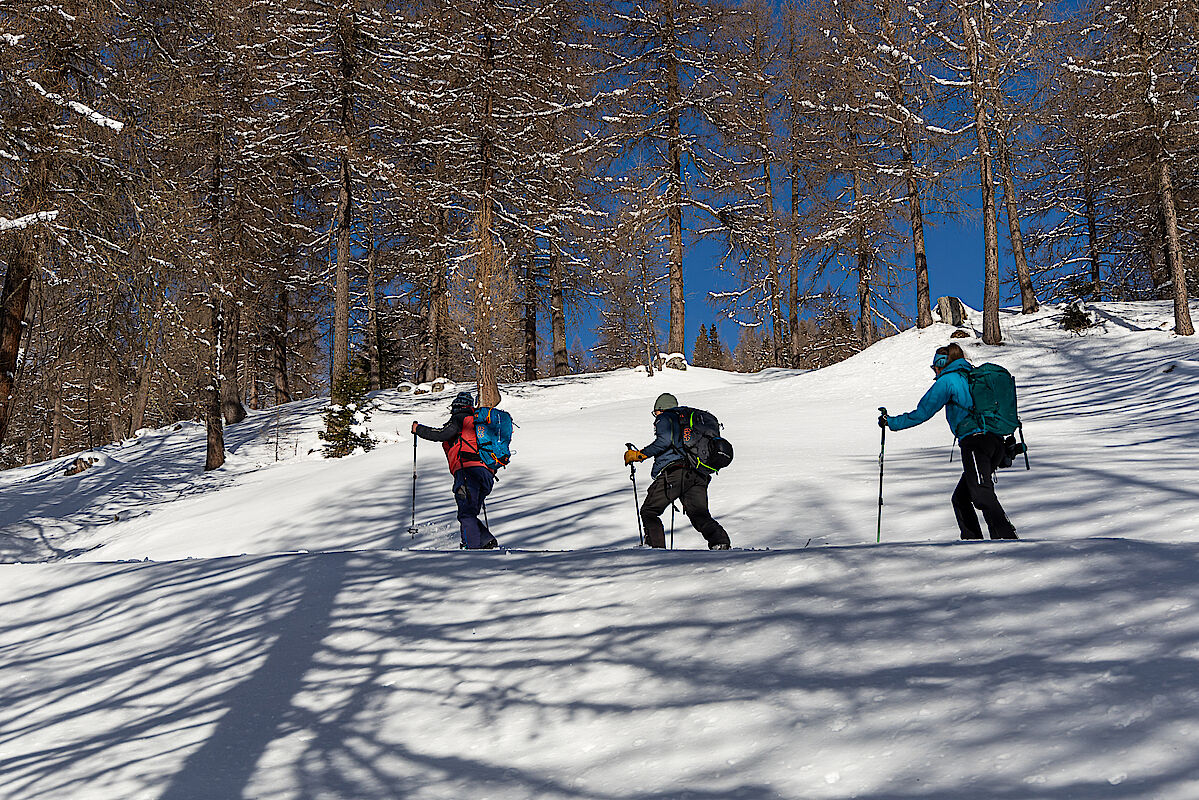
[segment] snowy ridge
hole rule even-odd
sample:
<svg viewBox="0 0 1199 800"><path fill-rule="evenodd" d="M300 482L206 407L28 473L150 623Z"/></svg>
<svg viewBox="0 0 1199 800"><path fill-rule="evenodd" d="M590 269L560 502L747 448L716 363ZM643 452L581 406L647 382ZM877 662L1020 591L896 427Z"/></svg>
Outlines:
<svg viewBox="0 0 1199 800"><path fill-rule="evenodd" d="M949 326L903 333L824 371L731 375L703 369L579 376L505 387L504 405L517 419L516 456L487 509L507 552L458 553L444 460L435 444L421 444L416 539L410 538L411 419L440 422L453 394L413 397L381 392L371 426L391 444L335 463L307 453L318 445L319 400L256 414L228 431L228 466L203 476L201 426L157 430L101 451L98 465L72 478L60 474L70 457L0 474L0 601L8 607L0 628L0 798L524 798L887 799L1196 798L1199 762L1190 741L1199 729L1199 521L1193 474L1199 442L1199 344L1170 335L1166 304L1098 304L1099 326L1078 337L1056 328L1056 308L1030 317L1004 312L1005 347L965 346L1017 374L1033 471L1005 470L998 489L1026 542L958 543L948 499L960 467L948 462L951 437L942 419L887 437L883 546L874 545L879 437L876 406L909 411L929 383L931 351L948 340ZM710 554L680 514L672 553L637 550L631 482L619 459L625 441L649 441L653 397L664 390L720 416L738 460L712 483L713 511L744 550Z"/></svg>

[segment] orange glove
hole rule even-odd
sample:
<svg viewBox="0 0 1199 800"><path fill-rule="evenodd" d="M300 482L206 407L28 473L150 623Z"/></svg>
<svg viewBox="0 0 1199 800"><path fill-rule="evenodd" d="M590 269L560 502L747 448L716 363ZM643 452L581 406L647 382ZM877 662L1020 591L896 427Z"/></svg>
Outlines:
<svg viewBox="0 0 1199 800"><path fill-rule="evenodd" d="M645 460L649 457L638 450L629 448L624 455L624 464L627 466L635 462L640 462Z"/></svg>

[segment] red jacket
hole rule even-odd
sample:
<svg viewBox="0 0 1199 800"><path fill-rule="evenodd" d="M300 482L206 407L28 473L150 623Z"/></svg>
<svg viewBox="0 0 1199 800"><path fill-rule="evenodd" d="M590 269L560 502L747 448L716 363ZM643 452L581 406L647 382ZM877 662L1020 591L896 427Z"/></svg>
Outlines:
<svg viewBox="0 0 1199 800"><path fill-rule="evenodd" d="M486 467L479 457L474 411L470 409L463 409L453 413L449 421L440 428L431 428L421 425L417 426L416 434L426 440L442 442L446 454L450 472L455 475L460 469L468 467Z"/></svg>

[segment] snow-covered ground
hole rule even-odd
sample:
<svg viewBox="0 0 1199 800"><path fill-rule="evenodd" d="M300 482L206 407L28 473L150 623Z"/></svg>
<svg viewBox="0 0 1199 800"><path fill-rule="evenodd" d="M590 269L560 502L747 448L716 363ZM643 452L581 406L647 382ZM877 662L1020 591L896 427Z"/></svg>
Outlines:
<svg viewBox="0 0 1199 800"><path fill-rule="evenodd" d="M959 543L948 499L959 473L943 418L887 437L883 545L875 545L880 407L907 412L931 382L930 357L952 329L905 332L827 370L736 375L698 369L646 377L631 370L506 386L504 405L517 419L516 455L488 503L489 522L508 551L459 552L447 469L437 444L419 446L415 537L411 537L412 419L439 425L454 391L418 398L381 392L371 427L385 441L376 451L333 462L318 457L319 402L256 414L227 432L227 467L203 475L203 429L191 424L151 432L98 452L99 464L72 478L62 474L67 459L0 473L0 797L5 798L342 798L438 800L533 798L745 800L831 798L970 800L1199 797L1199 487L1199 342L1172 336L1166 304L1101 304L1102 326L1077 337L1056 328L1056 308L1028 317L1004 313L1004 348L963 341L973 359L999 361L1017 374L1032 468L1002 471L998 491L1025 541ZM664 390L720 416L738 456L712 484L712 508L741 550L713 554L679 514L673 553L638 550L632 485L621 461L625 441L649 442L653 399ZM641 466L636 487L644 498L649 465Z"/></svg>

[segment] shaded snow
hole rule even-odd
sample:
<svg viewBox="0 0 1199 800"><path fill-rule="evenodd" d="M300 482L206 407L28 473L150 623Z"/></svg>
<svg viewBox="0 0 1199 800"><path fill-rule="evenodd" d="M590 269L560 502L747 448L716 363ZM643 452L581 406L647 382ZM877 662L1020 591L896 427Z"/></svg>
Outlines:
<svg viewBox="0 0 1199 800"><path fill-rule="evenodd" d="M897 413L911 409L931 380L931 350L947 341L949 326L900 334L839 365L807 374L775 369L750 377L694 368L647 377L632 370L506 386L504 405L516 418L515 456L487 507L494 530L511 552L458 553L445 461L437 444L420 444L416 538L410 537L411 421L442 422L454 392L424 398L381 392L370 426L387 441L371 453L331 462L316 456L319 401L256 414L228 431L228 466L202 475L203 428L189 423L103 449L98 466L68 479L61 461L0 473L0 546L11 563L0 567L0 691L0 796L7 798L554 798L887 799L1192 798L1199 795L1199 760L1189 742L1199 729L1198 492L1194 487L1199 363L1196 342L1172 336L1167 304L1098 305L1101 326L1078 337L1056 329L1054 308L1028 318L1004 313L1005 347L966 346L1017 374L1033 471L1003 471L999 491L1026 542L959 543L947 498L959 474L943 419L887 437L883 546L875 545L880 404ZM712 508L744 550L710 554L680 514L673 553L639 550L623 442L648 443L653 399L664 390L720 416L738 460L712 483Z"/></svg>

